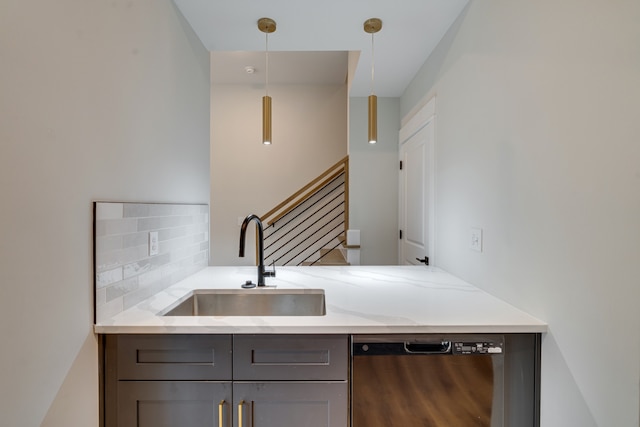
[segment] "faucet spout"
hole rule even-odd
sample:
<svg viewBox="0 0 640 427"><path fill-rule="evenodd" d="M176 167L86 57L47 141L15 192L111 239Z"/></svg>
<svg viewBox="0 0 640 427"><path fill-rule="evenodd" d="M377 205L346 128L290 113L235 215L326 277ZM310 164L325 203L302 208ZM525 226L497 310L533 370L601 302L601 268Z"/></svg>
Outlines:
<svg viewBox="0 0 640 427"><path fill-rule="evenodd" d="M247 226L251 221L255 221L258 232L258 281L257 286L265 286L264 276L272 277L275 276L275 271L267 272L264 265L264 235L262 222L258 216L254 214L250 214L243 220L240 233L239 256L244 257L245 250L246 232Z"/></svg>

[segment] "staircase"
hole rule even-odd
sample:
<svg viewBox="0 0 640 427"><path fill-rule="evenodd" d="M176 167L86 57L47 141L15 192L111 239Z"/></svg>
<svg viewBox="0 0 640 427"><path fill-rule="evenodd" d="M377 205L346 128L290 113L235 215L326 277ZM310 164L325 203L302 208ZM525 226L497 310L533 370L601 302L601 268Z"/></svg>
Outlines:
<svg viewBox="0 0 640 427"><path fill-rule="evenodd" d="M332 166L315 179L260 218L264 225L264 252L265 264L278 266L293 265L347 265L346 246L346 232L348 228L348 156Z"/></svg>
<svg viewBox="0 0 640 427"><path fill-rule="evenodd" d="M347 260L346 249L344 246L346 246L346 241L343 240L340 245L341 247L333 249L325 248L320 249L319 259L313 262L306 262L302 265L349 265Z"/></svg>

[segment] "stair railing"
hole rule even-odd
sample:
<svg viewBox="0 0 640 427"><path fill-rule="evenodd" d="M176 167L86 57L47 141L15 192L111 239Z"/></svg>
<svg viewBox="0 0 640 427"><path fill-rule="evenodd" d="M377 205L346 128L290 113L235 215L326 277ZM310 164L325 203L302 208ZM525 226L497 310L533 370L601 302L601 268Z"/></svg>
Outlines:
<svg viewBox="0 0 640 427"><path fill-rule="evenodd" d="M264 254L265 264L276 265L312 265L322 262L323 258L332 250L346 246L346 231L348 227L348 156L342 159L281 203L262 216L261 220L264 225Z"/></svg>

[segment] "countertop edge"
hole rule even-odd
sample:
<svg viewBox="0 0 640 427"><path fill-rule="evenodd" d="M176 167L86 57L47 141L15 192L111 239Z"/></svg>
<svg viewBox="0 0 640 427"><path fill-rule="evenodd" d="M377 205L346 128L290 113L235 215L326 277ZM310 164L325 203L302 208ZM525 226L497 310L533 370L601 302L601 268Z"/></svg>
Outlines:
<svg viewBox="0 0 640 427"><path fill-rule="evenodd" d="M411 327L393 326L383 327L379 326L353 327L344 326L340 327L303 327L289 326L267 327L236 327L222 326L218 327L192 326L167 327L163 326L120 326L94 325L94 334L310 334L316 334L320 335L327 334L423 334L444 333L459 334L518 333L547 333L548 329L546 323L538 325L510 325L490 326L468 325L444 326L440 325L432 326L421 326Z"/></svg>

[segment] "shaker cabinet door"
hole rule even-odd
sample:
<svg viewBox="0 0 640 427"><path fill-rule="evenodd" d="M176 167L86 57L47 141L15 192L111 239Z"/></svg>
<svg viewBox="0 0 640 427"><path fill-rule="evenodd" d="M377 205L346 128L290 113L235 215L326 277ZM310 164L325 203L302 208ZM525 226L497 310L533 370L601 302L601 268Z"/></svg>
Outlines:
<svg viewBox="0 0 640 427"><path fill-rule="evenodd" d="M234 382L234 427L344 427L348 424L348 386L346 382Z"/></svg>
<svg viewBox="0 0 640 427"><path fill-rule="evenodd" d="M231 425L231 382L136 381L120 381L118 385L118 396L117 427L227 427Z"/></svg>

